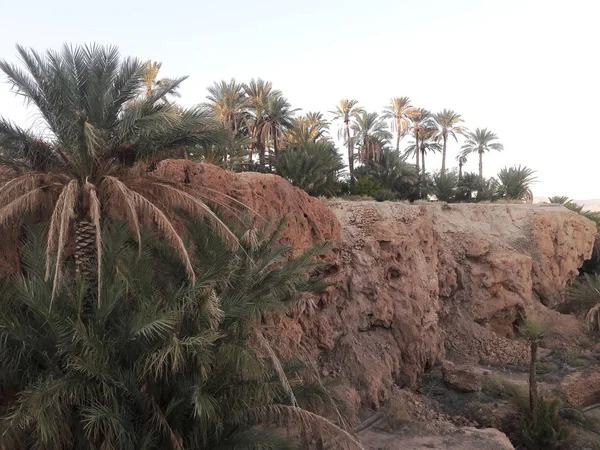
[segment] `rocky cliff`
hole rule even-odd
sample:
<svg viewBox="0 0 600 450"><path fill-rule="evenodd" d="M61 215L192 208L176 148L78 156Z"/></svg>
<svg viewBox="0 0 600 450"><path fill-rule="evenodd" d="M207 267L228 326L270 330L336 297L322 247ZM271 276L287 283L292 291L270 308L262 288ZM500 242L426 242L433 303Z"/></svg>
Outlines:
<svg viewBox="0 0 600 450"><path fill-rule="evenodd" d="M363 405L377 407L384 402L394 386L417 388L422 371L446 358L499 364L522 363L529 359L528 348L512 339L515 326L527 315L550 323L559 338L567 340L577 334L579 325L569 316L563 316L550 309L561 303L561 293L591 253L596 230L592 222L559 206L492 204L420 204L337 201L325 202L308 196L279 177L255 173L232 174L210 166L181 161L165 161L158 166L157 175L183 181L183 166L187 167L191 183L223 193L219 201L226 203L235 198L263 217L287 218L287 227L280 240L300 252L319 242L332 240L338 247L328 255L334 286L317 301L314 308L280 324L273 338L283 356L299 355L312 361L324 377L338 378L350 384L359 395ZM560 335L565 327L570 333Z"/></svg>
<svg viewBox="0 0 600 450"><path fill-rule="evenodd" d="M534 317L550 325L551 331L561 342L576 341L581 330L576 320L552 310L562 302L562 292L592 250L596 229L592 222L560 206L495 204L491 205L429 203L425 204L381 203L369 201L323 201L309 196L277 176L254 173L233 174L214 167L181 160L167 160L157 166L156 175L183 182L186 168L190 184L203 188L222 204L235 208L241 203L247 205L255 221L286 218L286 226L279 243L293 246L297 255L318 242L331 241L337 246L324 257L331 263L330 275L333 286L309 307L290 318L282 319L273 330L271 338L283 358L298 356L312 364L323 378L336 378L348 386L348 400L356 406L379 408L400 388L416 388L424 371L444 360L493 364L524 364L529 358L527 346L512 339L515 328L524 317ZM14 239L0 241L0 274L10 272L17 260ZM468 431L479 439L488 439L492 435ZM499 448L511 448L498 440Z"/></svg>

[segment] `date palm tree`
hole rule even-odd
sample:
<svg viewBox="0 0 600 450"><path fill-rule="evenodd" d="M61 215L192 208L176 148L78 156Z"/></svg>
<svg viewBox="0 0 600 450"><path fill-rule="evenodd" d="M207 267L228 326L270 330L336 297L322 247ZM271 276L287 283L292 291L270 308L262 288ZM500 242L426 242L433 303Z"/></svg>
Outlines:
<svg viewBox="0 0 600 450"><path fill-rule="evenodd" d="M67 245L74 236L74 255L76 270L87 286L84 305L89 310L97 283L97 303L101 302L101 225L103 214L117 216L127 220L137 240L141 241L140 222L153 223L168 243L177 249L191 281L195 278L188 253L164 206L183 209L198 216L206 217L235 245L229 230L199 197L206 199L209 194L193 192L189 189L151 175L132 178L129 168L133 163L166 155L176 149L195 144L206 145L216 142L221 138L220 125L212 119L208 111L198 108L182 109L162 100L175 91L185 78L174 79L155 87L149 96L138 97L138 93L144 89L145 62L133 58L121 59L117 47L89 46L65 46L60 52L48 51L43 54L17 46L24 68L0 60L0 67L17 93L37 109L43 126L38 133L20 127L6 119L0 118L0 145L3 149L0 163L13 169L13 178L0 186L0 226L16 226L28 212L49 219L50 224L47 238L46 277L54 280L53 297L60 283Z"/></svg>
<svg viewBox="0 0 600 450"><path fill-rule="evenodd" d="M481 129L477 128L474 132L470 132L466 134L466 140L461 148L462 154L466 156L472 153L478 153L479 157L479 175L480 183L483 183L483 153L491 151L503 151L503 145L497 141L499 137L488 129Z"/></svg>
<svg viewBox="0 0 600 450"><path fill-rule="evenodd" d="M290 104L286 98L279 94L277 95L271 95L268 100L264 113L263 123L259 135L259 139L264 142L273 144L273 153L276 162L279 152L279 143L288 129L292 127L294 115L299 109L292 109ZM270 159L268 164L272 165Z"/></svg>
<svg viewBox="0 0 600 450"><path fill-rule="evenodd" d="M244 85L244 91L248 98L247 102L250 118L248 122L249 133L252 140L251 146L252 150L257 152L259 156L259 165L261 170L265 170L266 158L265 152L266 148L261 131L263 127L270 98L274 97L281 96L281 92L273 89L271 82L259 79L252 79L249 83Z"/></svg>
<svg viewBox="0 0 600 450"><path fill-rule="evenodd" d="M499 193L504 199L517 200L533 201L533 194L531 190L531 184L537 180L534 170L527 167L519 165L520 166L505 167L500 170L497 176L500 184L499 187Z"/></svg>
<svg viewBox="0 0 600 450"><path fill-rule="evenodd" d="M388 105L384 107L382 118L391 120L391 130L397 133L396 142L396 151L399 152L400 141L409 131L411 123L411 113L414 108L412 105L409 97L393 97Z"/></svg>
<svg viewBox="0 0 600 450"><path fill-rule="evenodd" d="M436 139L436 128L433 128L431 122L426 123L425 125L421 124L416 135L417 139L413 142L411 142L405 152L407 156L413 153L420 153L421 159L421 172L424 177L426 173L425 159L426 153L435 153L441 151L442 147ZM418 147L416 146L418 141Z"/></svg>
<svg viewBox="0 0 600 450"><path fill-rule="evenodd" d="M435 137L439 139L441 138L443 142L441 176L444 176L446 169L447 141L449 136L453 137L457 142L457 134L463 134L466 132L466 128L460 125L463 121L461 115L451 110L444 109L444 110L434 115L433 116L433 121L437 127L437 131Z"/></svg>
<svg viewBox="0 0 600 450"><path fill-rule="evenodd" d="M389 131L385 122L376 112L370 113L363 111L356 119L352 126L354 133L353 139L359 147L359 160L364 163L372 160L376 161L378 160L382 150L392 137L392 135Z"/></svg>
<svg viewBox="0 0 600 450"><path fill-rule="evenodd" d="M344 137L347 146L348 154L348 166L350 177L350 184L354 185L354 156L353 141L350 133L351 121L357 118L364 111L362 107L358 106L358 101L353 99L342 99L336 107L335 111L330 111L334 116L334 120L338 120L342 122L342 125L339 130L338 137Z"/></svg>
<svg viewBox="0 0 600 450"><path fill-rule="evenodd" d="M420 173L420 147L419 143L420 139L420 129L428 126L431 119L431 115L429 111L423 108L412 108L409 113L409 117L411 121L413 134L415 141L412 146L409 146L409 148L413 148L416 160L416 165L417 173Z"/></svg>
<svg viewBox="0 0 600 450"><path fill-rule="evenodd" d="M193 257L193 265L200 281L196 286L182 282L182 268L172 251L159 242L147 240L141 258L131 245L126 227L115 224L104 228L104 290L109 293L95 321L78 321L77 292L63 283L51 309L52 284L44 280L44 246L41 234L33 234L22 254L27 275L2 284L0 295L0 379L5 396L0 407L0 447L4 449L54 449L58 450L143 449L291 449L295 447L277 427L286 425L306 432L307 438L321 438L329 448L363 449L354 437L318 413L338 415L339 397L331 386L314 380L301 364L278 360L267 339L268 328L261 323L261 317L288 314L305 306L305 296L322 290L326 285L318 274L324 267L315 260L327 247L317 247L290 261L285 260L292 250L274 245L282 229L280 225L272 235L268 229L259 229L250 237L240 236L241 248L234 251L205 224L194 222L189 226L189 239L198 250Z"/></svg>
<svg viewBox="0 0 600 450"><path fill-rule="evenodd" d="M243 83L238 83L234 78L229 81L223 80L215 83L207 89L209 93L207 97L208 101L205 105L210 107L216 116L224 126L228 126L237 135L244 117L245 111L247 104L247 98L244 89Z"/></svg>

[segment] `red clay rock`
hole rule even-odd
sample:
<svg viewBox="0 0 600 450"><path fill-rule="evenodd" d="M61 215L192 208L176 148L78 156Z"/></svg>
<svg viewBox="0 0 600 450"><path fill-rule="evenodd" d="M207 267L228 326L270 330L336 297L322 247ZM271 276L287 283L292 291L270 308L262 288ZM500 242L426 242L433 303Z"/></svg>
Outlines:
<svg viewBox="0 0 600 450"><path fill-rule="evenodd" d="M561 292L591 252L596 230L592 222L562 207L530 205L446 205L335 201L324 203L276 176L256 173L233 174L207 164L198 164L185 160L167 160L158 164L155 174L175 182L183 182L187 168L190 183L231 208L238 206L230 197L242 202L259 215L277 220L286 217L287 224L279 243L293 246L296 255L320 242L333 241L338 247L326 256L332 264L333 287L293 317L280 319L272 328L271 339L282 357L298 356L310 362L326 377L345 380L360 394L363 404L379 407L385 400L394 386L417 388L422 371L446 358L446 348L450 357L494 364L526 364L528 356L527 346L511 340L514 325L521 313L535 312L537 316L552 315L558 323L562 317L538 302L553 306L560 302ZM1 245L0 273L16 265L16 239L4 240ZM146 169L140 166L133 170L134 174Z"/></svg>

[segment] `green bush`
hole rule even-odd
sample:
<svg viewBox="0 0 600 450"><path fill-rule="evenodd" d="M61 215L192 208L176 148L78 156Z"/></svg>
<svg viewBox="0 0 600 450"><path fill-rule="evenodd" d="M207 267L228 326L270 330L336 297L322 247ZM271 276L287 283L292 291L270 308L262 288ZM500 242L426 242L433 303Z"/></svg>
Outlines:
<svg viewBox="0 0 600 450"><path fill-rule="evenodd" d="M339 175L344 166L342 159L332 143L325 142L303 144L289 148L281 152L278 158L278 167L280 174L294 185L302 189L312 196L333 196L341 192L342 186L339 181Z"/></svg>
<svg viewBox="0 0 600 450"><path fill-rule="evenodd" d="M354 195L369 196L378 201L392 201L397 199L397 195L395 193L388 189L383 188L380 184L369 177L363 176L357 180L351 192Z"/></svg>
<svg viewBox="0 0 600 450"><path fill-rule="evenodd" d="M548 400L539 397L536 406L531 417L523 417L519 421L520 427L519 431L521 435L523 442L527 449L532 450L557 450L563 448L571 434L567 422L560 417L560 402L558 399Z"/></svg>
<svg viewBox="0 0 600 450"><path fill-rule="evenodd" d="M440 172L433 175L433 193L439 201L450 202L454 201L456 194L459 180L457 174L451 171L447 171L443 176Z"/></svg>

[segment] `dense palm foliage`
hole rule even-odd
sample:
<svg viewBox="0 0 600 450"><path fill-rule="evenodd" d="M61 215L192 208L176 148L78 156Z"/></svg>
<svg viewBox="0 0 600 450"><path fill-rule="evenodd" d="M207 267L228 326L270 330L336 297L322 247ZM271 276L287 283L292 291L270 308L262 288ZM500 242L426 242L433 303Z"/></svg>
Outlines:
<svg viewBox="0 0 600 450"><path fill-rule="evenodd" d="M536 181L535 171L525 166L521 166L517 166L501 169L497 176L500 184L499 189L501 198L515 200L522 200L533 201L533 195L530 187L532 183Z"/></svg>
<svg viewBox="0 0 600 450"><path fill-rule="evenodd" d="M28 213L41 214L51 222L47 240L47 280L54 264L54 294L59 286L65 250L74 233L76 270L87 283L86 304L98 289L97 299L100 303L101 277L93 272L101 270L101 218L105 213L126 219L140 241L139 221L152 220L166 241L178 250L190 279L194 276L189 256L181 238L163 209L163 205L184 209L201 217L209 217L224 235L230 232L201 199L207 194L195 193L150 175L133 179L128 174L128 167L138 161L150 161L167 156L189 145L212 145L222 138L220 127L206 110L201 108L184 109L173 105L164 99L175 92L185 77L149 84L147 63L133 58L121 59L117 48L94 46L64 47L61 52L49 51L43 54L17 47L24 68L1 61L0 68L7 76L15 91L37 110L42 128L36 133L24 129L5 119L0 119L0 163L12 169L14 176L0 188L0 225L16 225Z"/></svg>
<svg viewBox="0 0 600 450"><path fill-rule="evenodd" d="M503 146L501 143L497 142L498 136L492 132L486 129L481 129L477 128L475 132L470 132L466 134L466 140L461 149L462 150L462 154L466 156L472 153L477 153L479 156L479 177L481 182L483 182L483 154L492 151L503 151Z"/></svg>
<svg viewBox="0 0 600 450"><path fill-rule="evenodd" d="M262 229L239 237L244 247L234 252L204 223L191 224L190 239L198 250L194 263L197 284L186 284L183 265L171 248L157 242L139 254L124 225L105 227L103 287L105 302L97 308L95 321L81 321L81 295L62 282L52 308L52 283L44 280L44 243L41 234L32 232L23 256L26 275L4 283L0 296L0 374L2 389L0 447L7 449L239 449L290 449L293 443L267 425L296 423L310 434L317 431L325 441L334 436L338 444L360 448L348 434L312 411L336 411L338 403L335 391L317 382L296 362L280 363L264 337L260 319L266 314L281 314L304 306L304 294L318 291L325 287L313 258L326 247L314 248L295 260L284 262L289 249L273 246L278 234Z"/></svg>
<svg viewBox="0 0 600 450"><path fill-rule="evenodd" d="M377 112L370 113L363 111L355 120L351 127L354 132L353 140L358 149L358 160L363 163L373 160L376 161L380 158L381 153L387 142L392 136L388 130L384 121Z"/></svg>
<svg viewBox="0 0 600 450"><path fill-rule="evenodd" d="M290 148L281 154L278 164L281 176L290 181L293 185L301 188L311 195L320 196L332 196L340 193L339 173L345 168L341 158L332 143L326 142L311 142Z"/></svg>

